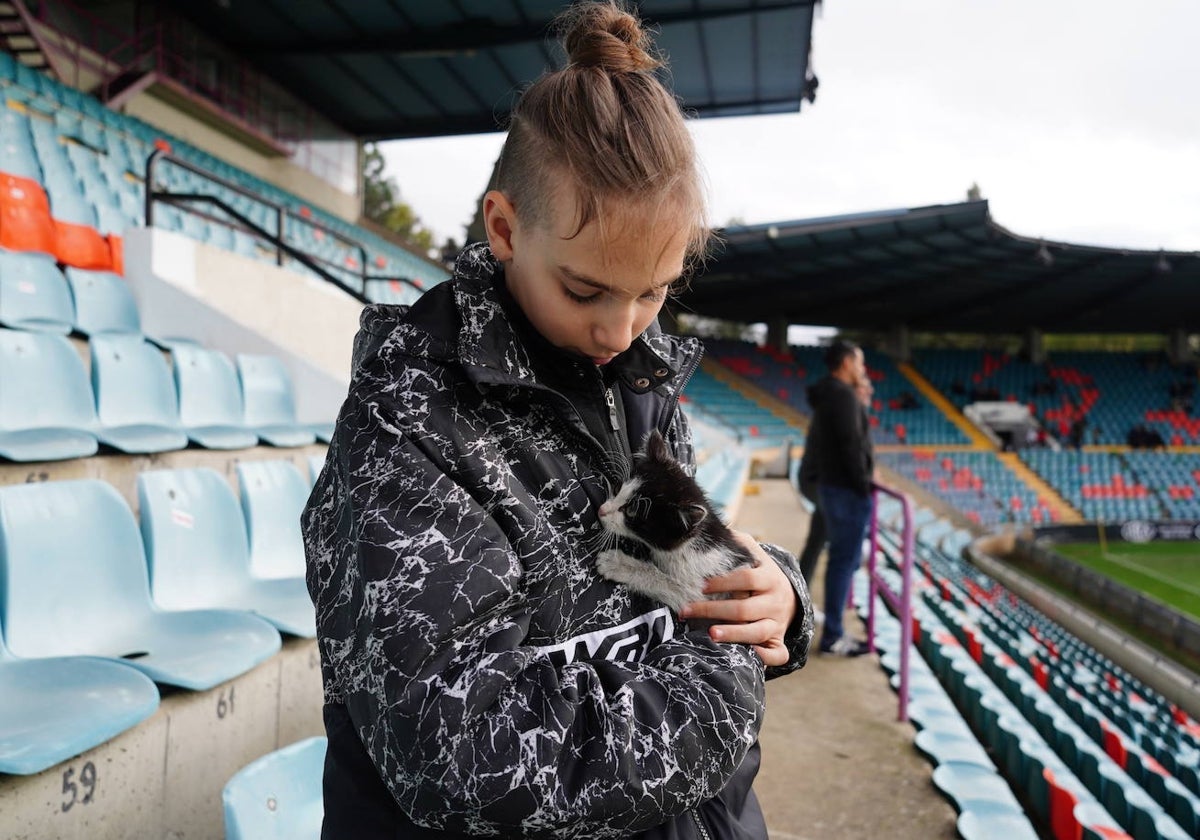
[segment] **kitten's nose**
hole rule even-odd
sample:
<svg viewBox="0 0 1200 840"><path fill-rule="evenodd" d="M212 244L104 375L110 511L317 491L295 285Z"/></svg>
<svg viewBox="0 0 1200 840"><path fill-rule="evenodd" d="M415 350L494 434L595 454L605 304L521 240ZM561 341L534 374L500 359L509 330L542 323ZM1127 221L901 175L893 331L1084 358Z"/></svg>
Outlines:
<svg viewBox="0 0 1200 840"><path fill-rule="evenodd" d="M613 513L614 508L611 502L605 501L599 509L599 515L601 518L605 518Z"/></svg>

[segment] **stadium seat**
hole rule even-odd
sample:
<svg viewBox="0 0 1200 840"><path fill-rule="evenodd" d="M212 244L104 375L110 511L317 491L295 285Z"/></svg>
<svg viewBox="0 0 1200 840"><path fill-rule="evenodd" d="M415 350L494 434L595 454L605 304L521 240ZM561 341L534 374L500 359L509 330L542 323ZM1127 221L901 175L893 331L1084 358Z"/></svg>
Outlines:
<svg viewBox="0 0 1200 840"><path fill-rule="evenodd" d="M173 371L178 393L181 425L190 439L198 445L211 449L241 449L256 446L259 436L243 427L242 399L236 371L231 361L223 353L186 342L172 342L170 346L173 360Z"/></svg>
<svg viewBox="0 0 1200 840"><path fill-rule="evenodd" d="M23 658L94 656L130 665L157 682L201 691L233 678L272 656L280 647L280 635L269 623L247 613L223 610L160 611L151 601L144 547L131 510L115 489L102 481L86 480L0 487L0 568L6 584L0 592L0 615L12 653Z"/></svg>
<svg viewBox="0 0 1200 840"><path fill-rule="evenodd" d="M74 303L75 318L74 325L76 330L86 335L96 335L108 333L141 334L141 326L137 307L129 288L121 278L110 272L85 270L69 267L66 271Z"/></svg>
<svg viewBox="0 0 1200 840"><path fill-rule="evenodd" d="M142 535L149 565L152 599L163 609L231 608L250 611L264 618L284 633L309 638L315 637L315 612L303 578L264 579L251 577L249 550L242 511L231 487L220 474L207 468L184 470L164 470L140 472L137 483Z"/></svg>
<svg viewBox="0 0 1200 840"><path fill-rule="evenodd" d="M316 442L312 431L296 422L291 380L282 363L275 357L262 355L238 354L237 365L243 401L244 425L255 432L263 442L280 447L304 446Z"/></svg>
<svg viewBox="0 0 1200 840"><path fill-rule="evenodd" d="M305 556L300 527L300 517L310 492L309 485L293 465L285 461L250 461L237 464L242 507L249 537L252 575L264 578L288 578L303 577L305 573Z"/></svg>
<svg viewBox="0 0 1200 840"><path fill-rule="evenodd" d="M179 427L178 402L170 371L160 351L137 335L110 334L91 338L91 374L99 423L96 433L102 443L126 453L152 453L182 449L187 446L188 438Z"/></svg>
<svg viewBox="0 0 1200 840"><path fill-rule="evenodd" d="M986 810L967 810L961 813L956 824L959 833L963 840L1038 840L1038 835L1026 816L1004 811L996 812Z"/></svg>
<svg viewBox="0 0 1200 840"><path fill-rule="evenodd" d="M65 334L70 333L75 314L67 283L52 257L38 253L0 250L0 324L11 328Z"/></svg>
<svg viewBox="0 0 1200 840"><path fill-rule="evenodd" d="M98 450L98 442L91 430L96 424L92 393L82 361L66 337L0 329L0 399L0 456L13 461L48 461L90 456Z"/></svg>
<svg viewBox="0 0 1200 840"><path fill-rule="evenodd" d="M131 728L151 715L159 705L159 694L152 680L128 666L82 657L64 657L19 660L9 652L0 636L0 750L0 774L33 775L92 748Z"/></svg>
<svg viewBox="0 0 1200 840"><path fill-rule="evenodd" d="M325 737L314 737L295 743L262 757L243 768L228 781L223 790L226 840L316 840L320 837L323 817L322 779L327 742Z"/></svg>
<svg viewBox="0 0 1200 840"><path fill-rule="evenodd" d="M309 456L308 460L308 464L311 482L309 483L314 485L325 464L326 454Z"/></svg>

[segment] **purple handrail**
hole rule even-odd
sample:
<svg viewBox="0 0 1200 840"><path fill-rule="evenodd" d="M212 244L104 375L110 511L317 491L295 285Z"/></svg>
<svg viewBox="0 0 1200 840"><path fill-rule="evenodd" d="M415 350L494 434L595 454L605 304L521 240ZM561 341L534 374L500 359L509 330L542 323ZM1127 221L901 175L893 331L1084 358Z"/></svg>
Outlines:
<svg viewBox="0 0 1200 840"><path fill-rule="evenodd" d="M870 552L868 562L869 587L868 600L867 635L870 650L874 652L875 607L876 595L880 595L897 613L901 628L899 672L900 676L898 720L903 722L907 721L909 674L909 659L912 642L912 572L914 561L914 522L911 502L906 495L880 484L872 484L873 494L870 524ZM878 550L878 498L880 494L888 495L900 501L903 513L902 591L898 596L876 570Z"/></svg>

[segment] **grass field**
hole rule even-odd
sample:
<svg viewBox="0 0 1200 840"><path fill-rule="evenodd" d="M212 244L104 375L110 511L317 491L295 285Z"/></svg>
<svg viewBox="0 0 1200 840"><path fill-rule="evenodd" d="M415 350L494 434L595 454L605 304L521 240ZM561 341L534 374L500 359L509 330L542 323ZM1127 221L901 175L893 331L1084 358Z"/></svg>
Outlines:
<svg viewBox="0 0 1200 840"><path fill-rule="evenodd" d="M1109 542L1107 553L1103 553L1097 543L1067 543L1054 545L1055 550L1114 579L1161 601L1200 620L1200 542L1168 542L1139 543Z"/></svg>

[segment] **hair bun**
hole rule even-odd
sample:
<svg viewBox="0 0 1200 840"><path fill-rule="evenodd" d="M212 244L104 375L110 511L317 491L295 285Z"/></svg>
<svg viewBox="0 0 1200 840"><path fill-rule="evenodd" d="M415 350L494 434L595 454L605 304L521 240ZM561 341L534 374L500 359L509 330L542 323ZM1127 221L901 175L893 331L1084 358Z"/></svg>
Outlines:
<svg viewBox="0 0 1200 840"><path fill-rule="evenodd" d="M588 2L578 4L563 17L563 42L570 64L581 67L597 67L610 74L625 74L651 71L661 66L662 62L651 54L653 43L634 15L612 2Z"/></svg>

